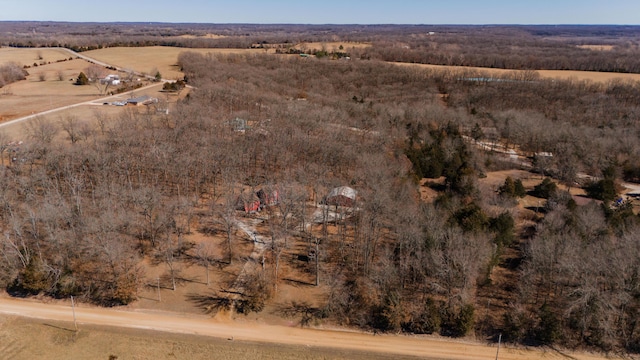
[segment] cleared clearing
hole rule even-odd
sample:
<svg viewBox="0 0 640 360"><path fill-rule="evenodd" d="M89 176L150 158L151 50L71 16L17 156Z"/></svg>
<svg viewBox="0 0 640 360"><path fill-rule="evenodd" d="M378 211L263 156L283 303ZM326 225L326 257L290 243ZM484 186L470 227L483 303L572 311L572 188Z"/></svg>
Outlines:
<svg viewBox="0 0 640 360"><path fill-rule="evenodd" d="M198 35L185 34L183 35L177 36L177 38L196 39L215 39L226 38L226 36L222 35L212 34L208 33L210 34Z"/></svg>
<svg viewBox="0 0 640 360"><path fill-rule="evenodd" d="M324 49L327 51L348 51L355 48L358 49L371 47L372 45L370 43L350 42L303 42L294 46L295 49L303 50L320 50ZM344 50L340 50L340 46L342 46Z"/></svg>
<svg viewBox="0 0 640 360"><path fill-rule="evenodd" d="M180 53L187 51L196 52L205 54L209 53L214 54L228 54L239 53L243 54L254 53L264 53L264 50L254 49L202 49L153 46L155 47L118 47L108 48L84 52L82 54L103 62L127 69L131 69L140 72L150 74L156 68L165 79L182 79L184 75L176 65Z"/></svg>
<svg viewBox="0 0 640 360"><path fill-rule="evenodd" d="M584 71L564 70L535 70L543 78L567 80L573 79L578 81L585 80L596 82L606 82L618 79L625 81L640 81L640 74L618 73ZM488 74L492 76L508 76L523 71L519 70L514 70L474 67L451 66L439 65L419 64L401 63L394 63L403 66L412 66L430 69L456 72L481 73Z"/></svg>
<svg viewBox="0 0 640 360"><path fill-rule="evenodd" d="M29 75L26 80L20 81L6 86L0 89L0 121L3 121L59 107L86 101L99 96L99 90L95 87L90 85L84 86L77 86L73 84L80 71L89 65L85 60L72 60L28 69ZM63 80L58 79L58 72L63 72ZM39 81L42 73L45 77L45 81Z"/></svg>
<svg viewBox="0 0 640 360"><path fill-rule="evenodd" d="M597 51L608 51L612 50L614 46L612 45L577 45L576 47L584 49L587 49Z"/></svg>
<svg viewBox="0 0 640 360"><path fill-rule="evenodd" d="M22 66L33 66L34 63L39 65L43 64L52 63L69 58L70 54L64 50L51 48L14 48L2 47L0 50L0 64L12 62L18 63Z"/></svg>

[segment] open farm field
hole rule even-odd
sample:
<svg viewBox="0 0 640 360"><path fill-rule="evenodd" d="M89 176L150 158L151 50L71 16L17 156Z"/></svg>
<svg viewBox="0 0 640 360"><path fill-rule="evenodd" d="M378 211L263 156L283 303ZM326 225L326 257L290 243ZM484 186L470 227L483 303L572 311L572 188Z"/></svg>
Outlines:
<svg viewBox="0 0 640 360"><path fill-rule="evenodd" d="M66 83L64 85L77 89L87 91L87 94L71 95L67 94L61 95L55 92L55 86L50 86L51 92L43 92L39 95L25 96L12 95L8 96L0 96L0 104L7 104L7 107L0 107L0 117L5 121L32 114L27 110L33 108L36 113L71 105L81 102L87 102L84 104L37 116L46 122L61 123L64 119L73 118L82 123L86 123L93 129L98 129L98 119L104 119L108 125L129 112L146 112L150 110L145 107L109 106L103 105L103 97L98 99L99 96L95 87L91 86L76 86ZM155 86L149 87L111 96L105 101L123 101L129 98L147 95L161 100L170 104L176 102L178 97L184 97L189 91L183 91L180 95L162 92L162 84L156 84ZM25 131L26 121L2 126L2 131L13 141L25 140ZM28 85L35 86L45 84L39 91L43 91L47 89L48 84L39 82L35 85L28 83L23 87L28 89ZM19 83L10 86L20 85L17 88L22 89L23 84ZM59 132L60 139L64 141L64 136ZM66 90L66 86L58 85L62 88Z"/></svg>
<svg viewBox="0 0 640 360"><path fill-rule="evenodd" d="M587 49L597 51L610 51L612 50L614 46L612 45L577 45L578 48Z"/></svg>
<svg viewBox="0 0 640 360"><path fill-rule="evenodd" d="M640 74L605 72L586 71L564 70L535 70L542 78L568 80L573 79L581 81L586 80L594 82L601 82L603 83L618 79L625 81L640 81ZM439 65L419 64L397 63L403 66L416 66L434 70L455 71L474 73L483 73L498 77L501 76L508 76L522 71L519 70L513 70L489 68L478 67L454 66Z"/></svg>
<svg viewBox="0 0 640 360"><path fill-rule="evenodd" d="M186 34L177 36L178 38L191 39L217 39L224 38L227 36L215 34L194 35L191 34Z"/></svg>
<svg viewBox="0 0 640 360"><path fill-rule="evenodd" d="M305 51L308 50L320 50L324 49L329 52L342 51L348 52L353 49L362 49L367 48L373 46L369 43L353 42L341 42L303 42L295 45L294 48ZM340 46L344 47L341 51Z"/></svg>
<svg viewBox="0 0 640 360"><path fill-rule="evenodd" d="M199 49L156 46L152 47L115 47L83 52L83 54L101 61L112 64L116 66L141 72L151 74L153 69L157 69L165 79L183 79L183 74L176 65L179 54L186 51L195 52L205 54L209 53L216 54L227 54L238 53L242 54L251 53L264 53L264 50L248 49Z"/></svg>
<svg viewBox="0 0 640 360"><path fill-rule="evenodd" d="M40 66L28 69L29 75L26 80L20 81L6 86L0 89L0 121L3 121L59 107L86 101L99 96L99 90L93 86L75 86L73 83L80 72L89 64L83 60L74 60ZM63 81L58 78L58 73L63 74ZM44 81L39 80L41 75L45 76Z"/></svg>
<svg viewBox="0 0 640 360"><path fill-rule="evenodd" d="M102 105L101 96L96 88L92 86L74 86L68 81L57 81L53 80L42 82L28 80L8 86L5 93L0 96L0 121L5 122L14 119L67 106L72 106L80 103L89 102L85 105L65 111L43 116L45 118L50 116L57 117L68 115L80 117L86 117L88 113L92 113L97 105L102 109L107 107ZM109 101L124 100L133 96L147 95L163 99L167 96L160 91L163 85L159 84L150 89L132 91L109 97ZM11 125L4 129L9 132L14 132L15 126ZM117 109L107 109L109 113L122 111L122 107Z"/></svg>
<svg viewBox="0 0 640 360"><path fill-rule="evenodd" d="M44 65L67 59L71 56L66 50L50 48L10 48L0 47L0 65L10 62L14 62L22 65L33 66L33 64Z"/></svg>

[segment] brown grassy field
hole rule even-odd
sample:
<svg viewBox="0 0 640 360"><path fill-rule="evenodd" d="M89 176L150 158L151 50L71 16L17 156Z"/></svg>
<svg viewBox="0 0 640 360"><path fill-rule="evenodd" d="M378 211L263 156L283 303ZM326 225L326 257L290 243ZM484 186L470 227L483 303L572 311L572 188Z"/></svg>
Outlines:
<svg viewBox="0 0 640 360"><path fill-rule="evenodd" d="M227 36L215 34L195 35L186 34L184 35L177 36L177 38L196 39L217 39L224 38Z"/></svg>
<svg viewBox="0 0 640 360"><path fill-rule="evenodd" d="M612 45L577 45L578 48L587 49L597 51L608 51L612 50L614 46Z"/></svg>
<svg viewBox="0 0 640 360"><path fill-rule="evenodd" d="M88 63L82 60L72 60L28 69L29 75L26 80L21 81L11 84L0 89L0 121L28 115L54 108L86 101L99 96L99 90L93 86L75 86L70 79L74 80L83 69L87 67ZM62 72L65 78L61 81L57 78L58 71ZM45 75L45 81L40 81L40 74Z"/></svg>
<svg viewBox="0 0 640 360"><path fill-rule="evenodd" d="M618 73L595 72L587 71L559 70L537 70L536 72L543 78L569 80L569 79L582 80L586 80L594 82L606 82L618 79L625 81L640 81L640 74ZM416 64L396 63L403 66L412 66L438 70L459 71L464 71L481 73L485 73L494 76L507 76L519 72L519 70L513 70L473 67L448 66L440 65Z"/></svg>
<svg viewBox="0 0 640 360"><path fill-rule="evenodd" d="M179 53L187 51L192 51L206 54L207 53L225 54L234 53L264 53L264 50L252 49L190 49L170 47L155 46L153 47L118 47L108 48L84 52L83 54L92 58L120 67L150 74L153 69L158 69L163 77L167 79L182 79L183 75L176 65Z"/></svg>
<svg viewBox="0 0 640 360"><path fill-rule="evenodd" d="M124 48L116 47L90 51L82 53L98 60L126 68L149 73L156 67L165 79L180 79L183 75L175 65L179 54L184 51L194 51L202 53L217 53L221 54L238 53L265 53L264 49L189 49L155 46L157 47ZM640 81L640 74L630 74L595 72L560 70L537 70L541 77L546 78L588 80L596 82L605 82L616 79ZM498 76L504 76L516 72L517 70L496 69L473 67L463 67L417 64L401 64L408 66L415 66L435 69L450 70L462 70L484 72ZM333 42L321 43L310 43L300 43L294 47L303 50L309 50L326 48L328 50L337 50L341 44L347 52L351 47L367 47L372 45L364 43ZM270 48L269 53L274 51Z"/></svg>
<svg viewBox="0 0 640 360"><path fill-rule="evenodd" d="M27 69L29 74L26 80L7 85L0 89L0 122L48 110L79 103L102 97L98 88L92 85L80 86L74 85L75 80L80 72L84 71L90 64L86 60L77 59L57 62L57 60L68 59L69 53L59 49L25 49L3 48L0 51L0 64L8 62L15 62L19 64L29 64L33 61L48 62L44 65L34 66ZM160 87L149 94L155 97ZM129 97L130 93L122 94L123 98ZM43 60L34 60L41 56ZM78 116L84 116L81 112Z"/></svg>
<svg viewBox="0 0 640 360"><path fill-rule="evenodd" d="M59 122L68 117L73 117L87 123L97 131L97 118L105 118L108 123L117 121L118 116L130 111L138 111L145 112L151 110L146 107L112 106L105 106L98 95L73 95L63 92L69 88L59 85L62 90L58 93L52 92L48 94L44 93L37 96L0 96L0 118L4 118L4 121L31 114L30 108L37 112L44 111L85 101L96 100L88 104L58 111L40 116L44 121ZM146 95L157 98L170 104L174 104L179 96L183 98L188 92L188 88L179 94L161 92L162 84L157 84L149 88L135 90L110 97L109 101L125 100L131 97ZM1 127L1 131L13 140L25 140L25 131L26 121ZM97 88L90 86L84 86L80 87L66 84L73 89L78 88L92 92ZM40 83L34 84L25 84L25 89L29 86L50 86ZM65 134L61 131L58 135L59 140L65 140ZM5 107L1 104L10 104L12 107ZM55 85L50 87L55 90ZM12 108L11 112L7 111Z"/></svg>
<svg viewBox="0 0 640 360"><path fill-rule="evenodd" d="M294 46L295 49L304 50L302 51L317 49L315 50L320 50L324 49L327 51L343 51L347 52L354 48L366 48L371 46L371 43L348 42L304 42ZM343 46L343 50L340 50L340 46Z"/></svg>
<svg viewBox="0 0 640 360"><path fill-rule="evenodd" d="M27 48L0 48L0 64L4 64L10 62L16 62L22 66L26 65L31 66L35 63L39 65L42 63L54 63L57 61L70 58L70 54L64 50L48 48L37 49Z"/></svg>

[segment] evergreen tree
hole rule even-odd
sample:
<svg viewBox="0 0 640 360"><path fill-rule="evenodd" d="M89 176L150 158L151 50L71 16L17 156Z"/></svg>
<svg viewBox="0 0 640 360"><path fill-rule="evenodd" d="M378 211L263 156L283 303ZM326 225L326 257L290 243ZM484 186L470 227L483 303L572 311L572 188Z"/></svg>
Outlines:
<svg viewBox="0 0 640 360"><path fill-rule="evenodd" d="M75 83L77 85L85 85L89 84L89 80L85 74L83 73L85 72L81 72L78 77Z"/></svg>

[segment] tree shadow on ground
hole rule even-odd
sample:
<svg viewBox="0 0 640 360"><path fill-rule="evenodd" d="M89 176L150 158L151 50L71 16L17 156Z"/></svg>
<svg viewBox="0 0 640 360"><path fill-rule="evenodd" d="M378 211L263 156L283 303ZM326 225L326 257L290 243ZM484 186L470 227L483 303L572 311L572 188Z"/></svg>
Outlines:
<svg viewBox="0 0 640 360"><path fill-rule="evenodd" d="M291 318L300 318L299 323L301 327L310 326L313 320L322 318L322 313L321 309L313 306L306 302L299 302L293 301L291 302L277 305L274 312L279 315Z"/></svg>
<svg viewBox="0 0 640 360"><path fill-rule="evenodd" d="M195 294L196 293L187 294L187 299L201 309L207 314L216 314L219 310L226 311L231 309L233 301L230 297L226 296L221 296L215 292L209 295Z"/></svg>
<svg viewBox="0 0 640 360"><path fill-rule="evenodd" d="M315 283L311 282L304 281L291 278L284 278L283 280L289 283L294 286L300 287L301 286L311 286L315 287Z"/></svg>

